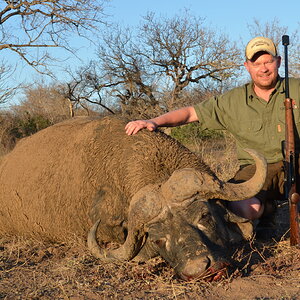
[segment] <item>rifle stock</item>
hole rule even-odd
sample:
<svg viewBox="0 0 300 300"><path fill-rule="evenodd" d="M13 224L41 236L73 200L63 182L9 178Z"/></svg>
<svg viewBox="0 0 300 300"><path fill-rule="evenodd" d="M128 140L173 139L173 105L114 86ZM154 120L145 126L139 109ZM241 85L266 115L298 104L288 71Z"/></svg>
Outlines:
<svg viewBox="0 0 300 300"><path fill-rule="evenodd" d="M285 95L286 97L284 102L285 110L285 138L284 161L285 183L285 198L289 201L290 223L290 246L300 246L299 214L298 209L298 204L300 200L300 196L297 192L296 179L296 170L295 165L296 161L295 148L295 141L293 107L293 100L289 96L288 68L288 62L287 47L289 43L289 37L285 35L282 38L282 42L284 46L285 52Z"/></svg>
<svg viewBox="0 0 300 300"><path fill-rule="evenodd" d="M286 198L289 202L290 218L290 246L300 245L300 235L298 215L298 202L300 201L300 197L297 192L296 185L296 179L295 160L296 162L295 153L294 125L293 116L293 110L292 101L290 98L286 98L284 102L285 106L285 118L286 122L285 127L286 136L284 146L285 144L285 159L284 163L285 177L285 188Z"/></svg>

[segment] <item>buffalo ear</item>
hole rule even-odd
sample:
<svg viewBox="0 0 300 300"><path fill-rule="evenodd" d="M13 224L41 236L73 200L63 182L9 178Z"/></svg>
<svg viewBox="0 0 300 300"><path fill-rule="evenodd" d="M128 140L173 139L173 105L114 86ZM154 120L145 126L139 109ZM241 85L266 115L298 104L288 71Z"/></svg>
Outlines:
<svg viewBox="0 0 300 300"><path fill-rule="evenodd" d="M254 233L255 221L252 221L239 216L228 210L227 209L227 213L225 216L225 221L229 223L230 223L229 229L231 237L232 242L239 242L242 240L248 240L252 238Z"/></svg>

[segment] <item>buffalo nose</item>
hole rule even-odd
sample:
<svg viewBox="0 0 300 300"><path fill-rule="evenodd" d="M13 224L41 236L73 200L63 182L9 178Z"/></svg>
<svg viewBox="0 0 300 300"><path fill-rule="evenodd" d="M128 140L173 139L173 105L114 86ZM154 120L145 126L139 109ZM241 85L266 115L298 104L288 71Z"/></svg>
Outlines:
<svg viewBox="0 0 300 300"><path fill-rule="evenodd" d="M195 279L201 277L209 267L211 263L211 261L208 256L204 256L206 257L199 257L199 258L187 261L187 262L180 272L178 272L178 274L182 279L187 281Z"/></svg>

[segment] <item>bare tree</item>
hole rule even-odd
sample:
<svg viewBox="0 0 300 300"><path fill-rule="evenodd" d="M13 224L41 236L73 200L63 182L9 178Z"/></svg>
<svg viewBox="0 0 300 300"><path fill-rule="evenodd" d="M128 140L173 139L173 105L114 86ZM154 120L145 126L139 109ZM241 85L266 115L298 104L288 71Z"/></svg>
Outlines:
<svg viewBox="0 0 300 300"><path fill-rule="evenodd" d="M52 124L56 123L69 118L69 114L68 103L64 97L60 93L60 89L59 85L55 84L46 85L41 83L36 83L24 89L24 97L17 105L12 105L11 110L17 115L23 115L25 112L31 116L42 116L46 119Z"/></svg>
<svg viewBox="0 0 300 300"><path fill-rule="evenodd" d="M34 84L23 89L24 95L22 100L17 104L11 105L8 110L0 110L0 154L11 150L19 139L32 134L42 129L66 119L69 118L68 109L68 102L59 93L57 85L47 85L39 83L38 84Z"/></svg>
<svg viewBox="0 0 300 300"><path fill-rule="evenodd" d="M72 52L69 42L70 38L75 35L82 36L87 36L88 31L95 31L103 16L103 3L108 0L1 0L0 5L0 50L6 49L11 51L16 54L29 65L38 71L45 74L51 74L47 65L51 57L48 51L49 47L62 47Z"/></svg>
<svg viewBox="0 0 300 300"><path fill-rule="evenodd" d="M190 84L197 83L204 79L210 79L213 81L221 82L235 75L241 64L240 57L240 50L226 36L217 34L214 30L205 27L203 19L194 17L187 13L170 19L157 20L152 12L145 17L146 23L142 26L141 37L145 46L141 54L157 68L161 74L165 74L171 81L172 85L170 102L170 107L179 96L182 90Z"/></svg>
<svg viewBox="0 0 300 300"><path fill-rule="evenodd" d="M265 36L273 40L278 50L282 49L282 36L286 34L290 35L289 58L289 71L290 75L296 77L300 77L300 60L299 55L300 51L299 36L299 30L292 31L294 32L289 32L288 26L281 25L278 19L274 18L273 20L263 23L261 23L258 19L254 19L252 24L248 24L248 28L250 33L253 37L258 36ZM283 56L282 53L278 53Z"/></svg>
<svg viewBox="0 0 300 300"><path fill-rule="evenodd" d="M96 69L96 62L91 61L88 65L79 69L75 72L69 71L68 72L71 78L69 82L61 85L60 90L60 94L69 102L69 106L70 116L73 117L74 115L74 110L79 107L83 108L89 116L90 112L90 105L100 107L109 113L114 114L113 110L104 103L103 96L104 88L108 87L102 80L101 76L97 74Z"/></svg>
<svg viewBox="0 0 300 300"><path fill-rule="evenodd" d="M139 53L141 53L130 28L123 29L115 28L105 34L103 40L103 44L99 47L98 56L99 61L97 73L102 75L103 87L102 91L106 91L106 97L111 98L115 97L119 99L122 109L125 114L129 114L133 117L132 113L139 115L144 115L146 111L159 105L159 101L157 99L155 83L156 78L156 74L151 74L150 71L151 64Z"/></svg>
<svg viewBox="0 0 300 300"><path fill-rule="evenodd" d="M136 106L142 101L148 107L153 107L166 110L173 109L180 98L183 89L196 84L205 79L214 82L222 82L237 73L241 65L240 52L236 45L224 36L219 34L215 31L204 26L204 19L193 17L186 11L184 14L170 18L156 18L153 13L147 15L136 33L127 28L123 30L119 28L105 34L102 44L99 48L98 57L101 63L100 72L110 84L112 93L120 99L123 106L131 105ZM168 100L162 104L162 98L167 96Z"/></svg>
<svg viewBox="0 0 300 300"><path fill-rule="evenodd" d="M11 97L15 95L17 91L20 86L18 85L12 86L8 84L9 79L12 75L14 71L12 67L2 62L0 65L0 104L6 103Z"/></svg>

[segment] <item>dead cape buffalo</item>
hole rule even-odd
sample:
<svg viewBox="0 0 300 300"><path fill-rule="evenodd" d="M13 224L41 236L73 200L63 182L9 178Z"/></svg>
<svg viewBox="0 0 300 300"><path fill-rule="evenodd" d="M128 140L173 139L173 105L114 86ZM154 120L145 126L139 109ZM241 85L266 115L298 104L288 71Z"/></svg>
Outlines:
<svg viewBox="0 0 300 300"><path fill-rule="evenodd" d="M229 212L221 199L228 200L240 200L253 196L260 190L265 179L266 169L265 160L253 151L248 152L256 159L257 171L253 178L244 183L238 184L226 183L218 179L196 154L190 151L175 140L160 132L151 132L144 130L133 136L127 136L124 130L125 122L117 117L95 118L79 117L50 127L20 141L12 152L3 157L0 167L0 233L4 234L33 235L52 240L62 241L74 236L88 237L88 245L93 254L102 259L115 260L147 259L160 255L172 266L180 277L187 280L199 277L204 271L219 262L225 262L228 246L250 235L252 229L251 224ZM119 248L106 250L99 242L119 244Z"/></svg>

